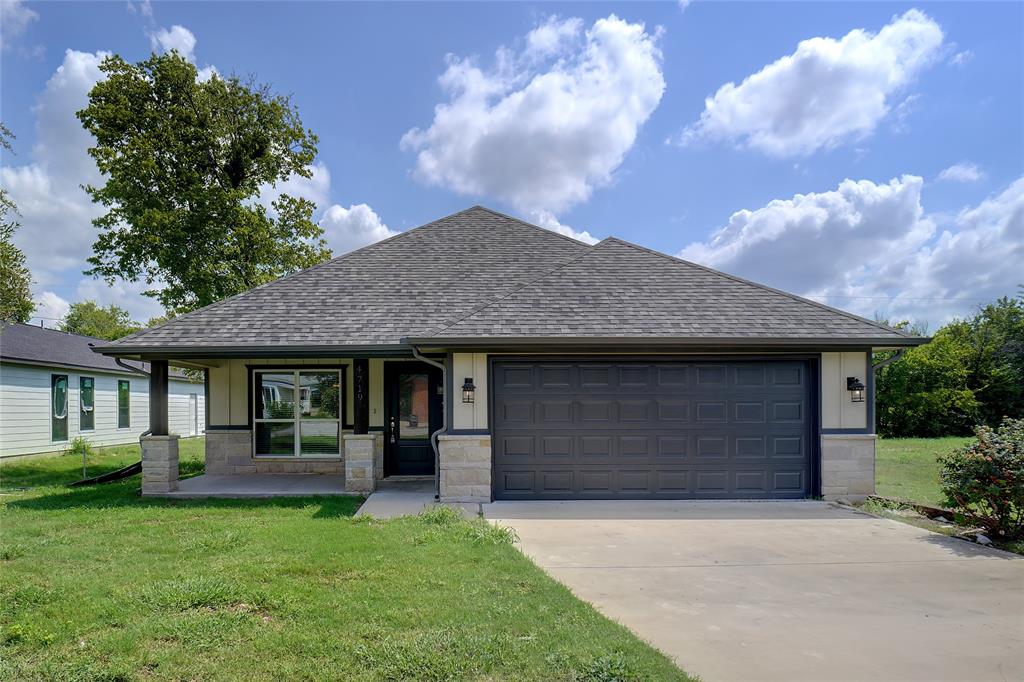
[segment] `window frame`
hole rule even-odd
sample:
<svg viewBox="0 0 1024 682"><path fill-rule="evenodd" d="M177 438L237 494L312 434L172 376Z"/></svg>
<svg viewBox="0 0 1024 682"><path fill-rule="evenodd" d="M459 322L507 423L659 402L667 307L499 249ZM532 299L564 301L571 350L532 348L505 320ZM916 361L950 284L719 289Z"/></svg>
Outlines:
<svg viewBox="0 0 1024 682"><path fill-rule="evenodd" d="M249 417L251 429L252 455L254 459L272 459L309 461L314 460L324 460L337 461L343 457L343 440L346 404L345 399L347 365L342 365L258 366L251 366L249 381L250 392L249 401ZM337 373L339 390L338 405L338 416L333 419L302 419L301 412L302 401L299 377L303 373ZM257 400L262 400L262 392L257 390L257 377L261 374L288 374L292 375L293 397L293 418L257 418ZM303 421L326 423L336 422L338 429L338 452L309 455L303 455L301 451L301 426ZM294 424L293 445L291 454L260 454L257 450L257 426L264 423Z"/></svg>
<svg viewBox="0 0 1024 682"><path fill-rule="evenodd" d="M117 416L116 421L118 430L129 430L131 427L131 379L118 379L116 387ZM121 421L122 414L121 401L121 388L122 384L127 384L128 388L126 393L125 420L123 425Z"/></svg>
<svg viewBox="0 0 1024 682"><path fill-rule="evenodd" d="M95 424L96 412L95 407L96 399L96 380L95 376L79 375L79 406L80 410L79 419L79 432L90 432L95 431ZM83 383L87 380L92 382L92 403L87 411L85 408L84 397L85 392ZM91 417L91 425L87 429L83 424L82 416L88 412Z"/></svg>
<svg viewBox="0 0 1024 682"><path fill-rule="evenodd" d="M49 415L51 422L50 442L55 443L60 443L69 442L70 438L70 421L69 417L70 395L70 375L66 373L50 373L49 389ZM55 417L54 410L54 399L55 379L58 377L63 377L65 384L64 427L64 437L60 439L55 438L54 427L54 421Z"/></svg>

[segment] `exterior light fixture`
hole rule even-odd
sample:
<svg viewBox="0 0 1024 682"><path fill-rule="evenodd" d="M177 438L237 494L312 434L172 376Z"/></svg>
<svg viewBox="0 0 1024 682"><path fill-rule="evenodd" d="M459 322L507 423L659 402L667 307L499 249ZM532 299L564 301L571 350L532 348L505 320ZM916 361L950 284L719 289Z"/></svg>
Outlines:
<svg viewBox="0 0 1024 682"><path fill-rule="evenodd" d="M464 378L464 383L462 386L462 403L474 403L475 388L476 388L471 377Z"/></svg>
<svg viewBox="0 0 1024 682"><path fill-rule="evenodd" d="M851 402L858 403L865 401L865 386L858 377L847 377L847 389L850 393L851 397Z"/></svg>

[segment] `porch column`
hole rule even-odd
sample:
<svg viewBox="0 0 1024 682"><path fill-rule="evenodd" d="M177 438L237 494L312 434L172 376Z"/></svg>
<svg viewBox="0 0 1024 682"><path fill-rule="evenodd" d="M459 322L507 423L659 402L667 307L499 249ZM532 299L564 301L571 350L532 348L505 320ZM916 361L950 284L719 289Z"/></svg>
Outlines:
<svg viewBox="0 0 1024 682"><path fill-rule="evenodd" d="M150 362L149 397L149 422L151 434L140 439L142 452L142 495L159 495L178 489L179 464L178 435L169 435L168 406L168 363L165 359Z"/></svg>
<svg viewBox="0 0 1024 682"><path fill-rule="evenodd" d="M369 430L369 389L368 385L369 377L369 364L368 359L353 359L353 393L354 397L353 418L354 434L367 434Z"/></svg>
<svg viewBox="0 0 1024 682"><path fill-rule="evenodd" d="M149 395L149 422L151 435L158 436L168 436L168 362L164 360L155 360L150 362Z"/></svg>

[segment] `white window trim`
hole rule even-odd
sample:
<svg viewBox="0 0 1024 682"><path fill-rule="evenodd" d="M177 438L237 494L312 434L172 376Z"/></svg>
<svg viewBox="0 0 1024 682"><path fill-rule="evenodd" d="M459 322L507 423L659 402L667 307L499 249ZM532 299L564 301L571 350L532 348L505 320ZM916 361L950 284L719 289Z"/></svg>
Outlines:
<svg viewBox="0 0 1024 682"><path fill-rule="evenodd" d="M71 441L70 417L68 413L70 404L70 379L72 375L68 373L50 373L50 379L48 388L50 409L49 414L50 443L67 443ZM57 376L61 376L65 378L66 385L65 410L65 438L59 440L53 438L53 420L54 416L53 391L54 387L53 380Z"/></svg>
<svg viewBox="0 0 1024 682"><path fill-rule="evenodd" d="M250 414L252 425L252 455L254 459L288 461L337 461L342 458L344 421L342 413L344 401L340 398L344 388L344 367L324 368L310 365L302 368L275 368L268 366L253 370L252 395L250 402ZM293 377L293 388L298 387L299 376L301 372L335 373L339 374L339 414L336 420L312 420L324 422L336 421L338 425L338 450L337 454L313 455L301 455L301 398L297 391L293 398L293 419L279 419L256 418L255 408L257 397L262 401L262 395L257 396L256 388L256 374L284 374L291 373ZM261 423L294 423L293 450L292 455L268 454L257 454L256 437L257 425Z"/></svg>
<svg viewBox="0 0 1024 682"><path fill-rule="evenodd" d="M96 399L96 388L97 384L95 376L85 375L79 375L79 405L80 409L79 420L79 432L93 433L96 429L95 423L96 415L96 411L95 407ZM93 426L87 429L82 427L81 414L86 411L84 409L82 382L85 378L92 380L93 388L93 404L88 411L92 413L93 421Z"/></svg>
<svg viewBox="0 0 1024 682"><path fill-rule="evenodd" d="M116 408L115 421L115 430L119 432L130 432L132 429L131 425L132 421L131 413L132 399L132 383L130 379L117 379L115 382L115 404ZM128 383L128 425L123 427L120 424L120 384L123 380Z"/></svg>

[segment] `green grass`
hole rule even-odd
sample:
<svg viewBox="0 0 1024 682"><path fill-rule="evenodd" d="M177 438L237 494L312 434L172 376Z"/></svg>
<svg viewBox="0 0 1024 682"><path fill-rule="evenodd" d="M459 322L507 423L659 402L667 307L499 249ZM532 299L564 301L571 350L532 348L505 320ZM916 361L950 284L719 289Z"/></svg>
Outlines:
<svg viewBox="0 0 1024 682"><path fill-rule="evenodd" d="M964 437L879 439L876 454L876 489L878 494L924 504L943 506L944 499L940 489L937 456L948 453L972 440Z"/></svg>
<svg viewBox="0 0 1024 682"><path fill-rule="evenodd" d="M80 457L25 458L0 463L0 679L96 679L597 680L688 680L667 658L582 602L532 564L511 545L512 535L478 521L468 523L442 508L424 516L385 521L353 518L359 498L284 498L276 500L158 500L138 497L138 476L120 483L88 488L63 487L80 476ZM138 448L122 447L100 450L90 463L90 476L137 461ZM182 470L193 473L201 470L202 441L181 441Z"/></svg>

